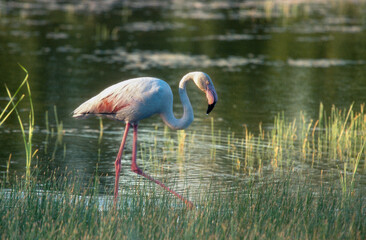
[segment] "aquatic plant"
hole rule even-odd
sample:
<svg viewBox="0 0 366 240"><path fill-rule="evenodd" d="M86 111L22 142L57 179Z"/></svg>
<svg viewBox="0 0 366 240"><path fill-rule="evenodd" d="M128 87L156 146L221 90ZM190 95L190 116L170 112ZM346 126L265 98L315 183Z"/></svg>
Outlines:
<svg viewBox="0 0 366 240"><path fill-rule="evenodd" d="M232 134L227 134L227 154L232 160L235 171L243 171L250 174L252 173L261 174L264 167L270 166L274 173L282 173L285 171L291 170L298 164L303 164L303 167L313 169L322 173L335 171L331 169L334 167L338 170L338 174L343 191L349 194L354 190L354 186L357 173L365 173L366 167L366 114L364 111L364 105L361 104L359 113L353 110L353 104L347 109L342 110L332 106L330 114L327 114L324 110L323 104L320 104L319 111L319 118L315 120L307 118L304 113L300 113L299 117L289 121L282 113L275 116L273 126L267 129L263 129L260 123L258 134L251 133L245 125L243 137L236 137ZM329 169L323 167L324 163L333 166Z"/></svg>
<svg viewBox="0 0 366 240"><path fill-rule="evenodd" d="M7 93L10 99L9 104L5 107L7 108L10 103L13 105L13 110L15 111L20 127L25 148L26 156L26 175L27 179L30 177L31 167L32 158L34 157L38 150L33 151L32 149L33 145L32 143L34 127L35 126L34 119L34 111L32 99L31 91L29 83L28 78L29 77L28 72L23 66L19 64L21 68L26 74L26 75L22 83L13 96L12 95L9 89L6 86ZM24 84L27 86L27 91L29 99L30 109L28 117L28 138L27 136L24 124L18 110L16 109L17 105L22 99L22 98L16 103L15 104L13 100L16 95L20 89ZM11 112L9 112L8 116Z"/></svg>
<svg viewBox="0 0 366 240"><path fill-rule="evenodd" d="M26 71L27 75L26 76L15 92L13 96L10 97L8 102L6 106L2 109L0 116L0 127L16 108L25 96L23 93L18 100L14 103L15 100L20 90L28 80L28 74ZM9 94L10 91L6 85L5 86L6 90ZM9 111L8 110L11 104L12 105L12 109L11 107ZM23 70L26 70L23 68L22 66Z"/></svg>
<svg viewBox="0 0 366 240"><path fill-rule="evenodd" d="M197 207L189 211L181 202L164 192L160 193L149 181L122 185L122 197L117 207L113 207L112 193L110 196L99 193L99 178L91 179L86 187L80 180L80 173L58 176L34 175L30 185L26 186L19 180L7 187L0 181L0 238L5 239L36 239L65 238L104 239L118 238L127 239L203 239L207 238L220 239L305 239L309 238L320 239L365 239L366 231L364 191L358 191L346 197L338 188L315 186L303 176L293 173L284 175L279 181L270 180L263 182L253 179L249 182L237 181L230 183L230 188L234 186L237 191L215 193L208 189L202 192Z"/></svg>

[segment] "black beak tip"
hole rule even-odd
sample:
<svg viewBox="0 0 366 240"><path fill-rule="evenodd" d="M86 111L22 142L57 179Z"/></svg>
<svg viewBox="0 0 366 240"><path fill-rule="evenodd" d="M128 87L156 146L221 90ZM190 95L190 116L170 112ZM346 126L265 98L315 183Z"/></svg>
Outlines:
<svg viewBox="0 0 366 240"><path fill-rule="evenodd" d="M212 104L208 105L208 108L206 114L208 115L213 109L216 103L215 102Z"/></svg>

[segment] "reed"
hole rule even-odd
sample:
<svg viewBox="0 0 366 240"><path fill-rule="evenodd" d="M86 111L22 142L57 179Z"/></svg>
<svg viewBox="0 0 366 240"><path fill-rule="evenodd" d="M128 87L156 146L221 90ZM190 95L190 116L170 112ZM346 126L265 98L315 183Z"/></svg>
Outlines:
<svg viewBox="0 0 366 240"><path fill-rule="evenodd" d="M64 132L63 126L63 122L59 120L58 114L57 112L57 108L55 104L54 107L54 116L56 125L57 133L57 139L60 144L62 141L63 136Z"/></svg>
<svg viewBox="0 0 366 240"><path fill-rule="evenodd" d="M26 75L22 82L16 90L13 96L10 96L9 100L7 104L2 110L0 116L0 126L4 123L11 114L16 108L21 101L22 101L25 96L25 94L22 94L19 99L15 102L17 96L19 92L24 85L28 80L28 74L26 70L20 65L23 70L25 70L26 74ZM10 91L6 85L5 86L6 90L9 94L10 92ZM11 104L13 106L10 108Z"/></svg>
<svg viewBox="0 0 366 240"><path fill-rule="evenodd" d="M344 195L338 188L316 186L296 173L286 174L279 180L258 181L254 179L248 182L238 181L231 182L228 187L238 189L236 191L216 193L210 187L201 192L196 208L189 210L180 202L165 192L160 193L148 182L127 184L123 186L122 195L116 208L113 207L113 198L100 193L98 176L85 187L78 179L80 173L58 176L34 175L31 184L26 187L20 179L7 188L0 182L0 235L2 239L48 239L57 237L63 239L109 239L113 238L132 239L253 239L305 239L309 238L320 239L365 239L366 231L364 191L356 192L352 195Z"/></svg>
<svg viewBox="0 0 366 240"><path fill-rule="evenodd" d="M48 152L48 144L50 132L49 119L48 115L48 111L46 111L45 114L45 119L46 131L46 135L44 143L44 153L47 154Z"/></svg>
<svg viewBox="0 0 366 240"><path fill-rule="evenodd" d="M102 118L99 118L99 130L98 145L98 150L97 157L98 155L97 159L98 158L97 162L99 163L100 162L101 154L101 145L103 137L104 129L103 122Z"/></svg>
<svg viewBox="0 0 366 240"><path fill-rule="evenodd" d="M184 154L184 153L186 138L187 135L185 130L178 130L177 133L178 147L179 153L180 155Z"/></svg>
<svg viewBox="0 0 366 240"><path fill-rule="evenodd" d="M99 118L99 131L98 144L101 144L103 138L104 128L103 123L103 119L101 118Z"/></svg>
<svg viewBox="0 0 366 240"><path fill-rule="evenodd" d="M6 182L9 182L9 176L10 170L10 166L12 154L9 154L9 157L7 162L6 171Z"/></svg>
<svg viewBox="0 0 366 240"><path fill-rule="evenodd" d="M31 91L28 79L29 75L27 70L21 65L19 64L21 68L26 74L26 75L22 83L13 96L12 95L9 89L6 86L7 93L10 99L9 103L6 107L7 108L9 104L13 105L13 110L15 111L20 127L25 148L26 156L26 176L28 180L30 178L32 158L34 157L38 150L33 151L33 146L32 142L35 123L34 122L34 111L32 98ZM22 98L16 103L13 102L14 96L19 92L20 88L25 84L27 88L28 97L29 101L30 109L28 117L28 136L27 138L26 130L21 117L16 107Z"/></svg>
<svg viewBox="0 0 366 240"><path fill-rule="evenodd" d="M217 135L215 141L223 143L225 147L218 150L217 155L221 156L225 155L231 160L234 172L243 172L250 175L253 173L261 174L263 168L270 169L276 174L283 174L284 171L291 171L295 166L300 164L315 171L319 171L319 175L325 170L330 174L332 172L333 176L339 176L340 185L346 194L352 194L357 179L365 174L366 170L366 115L364 111L364 105L360 105L359 111L355 111L353 104L347 109L338 109L333 105L329 113L325 112L322 102L319 107L319 115L317 119L311 119L307 117L305 113L301 112L298 118L292 120L288 120L283 113L276 115L272 126L265 129L259 123L259 130L257 134L252 133L245 125L242 136L237 136L229 131L226 139L218 139ZM324 169L325 163L329 169Z"/></svg>

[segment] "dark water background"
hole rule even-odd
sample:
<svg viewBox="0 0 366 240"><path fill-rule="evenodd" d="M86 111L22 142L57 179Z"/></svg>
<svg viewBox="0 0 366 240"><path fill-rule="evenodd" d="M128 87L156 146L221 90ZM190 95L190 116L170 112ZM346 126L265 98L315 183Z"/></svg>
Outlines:
<svg viewBox="0 0 366 240"><path fill-rule="evenodd" d="M354 102L356 111L366 100L366 7L364 3L355 1L306 1L293 4L267 1L93 1L6 1L0 0L0 106L4 106L8 99L3 83L14 91L25 76L16 63L20 63L29 70L32 93L36 114L35 148L39 149L37 163L47 168L77 170L88 178L94 174L98 164L98 171L107 186L113 186L114 161L122 134L123 125L105 119L103 141L98 143L99 121L95 119L77 121L71 118L71 112L80 104L108 86L125 79L142 76L154 76L165 80L170 84L175 95L175 112L180 115L181 109L177 89L180 78L188 72L199 70L208 73L212 78L219 97L219 102L210 116L205 115L207 104L204 96L192 85L187 89L195 112L195 120L188 130L198 135L209 134L212 116L216 127L225 136L234 132L240 137L245 124L251 132L257 132L260 121L267 128L271 126L275 115L282 110L290 120L303 111L309 119L318 117L320 101L329 110L333 104L340 108L347 108ZM184 160L174 159L160 164L161 159L141 161L141 165L156 176L175 176L179 179L189 179L191 186L204 183L206 179L218 178L224 181L232 177L232 162L226 158L226 151L218 151L217 161L210 163L210 149L205 147L212 139L200 138L202 148L195 148L183 156ZM6 173L6 163L11 153L11 174L20 174L25 171L24 148L16 116L12 116L0 129L0 173ZM157 116L140 123L140 142L162 154L166 137L162 121ZM50 128L55 130L54 105L65 132L62 140L57 142L57 137L46 131L45 115L48 110ZM128 171L131 152L129 142L123 162L122 181L130 181L136 177ZM29 106L24 100L20 108L26 118ZM172 141L176 141L176 133L171 132ZM153 169L166 168L162 173Z"/></svg>

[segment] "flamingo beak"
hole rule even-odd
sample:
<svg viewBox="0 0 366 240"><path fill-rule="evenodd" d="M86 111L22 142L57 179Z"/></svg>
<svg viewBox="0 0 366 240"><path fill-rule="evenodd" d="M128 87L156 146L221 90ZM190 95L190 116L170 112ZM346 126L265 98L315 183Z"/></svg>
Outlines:
<svg viewBox="0 0 366 240"><path fill-rule="evenodd" d="M208 108L206 114L209 114L213 109L218 99L217 93L216 92L213 86L209 85L211 86L207 86L206 92L206 96L208 101Z"/></svg>

